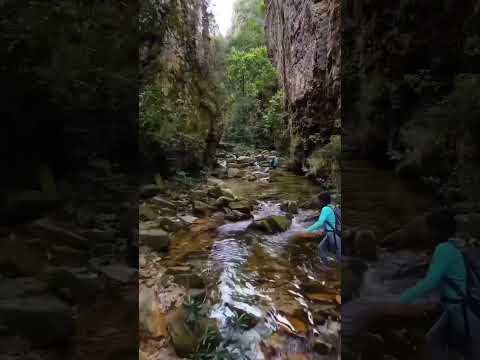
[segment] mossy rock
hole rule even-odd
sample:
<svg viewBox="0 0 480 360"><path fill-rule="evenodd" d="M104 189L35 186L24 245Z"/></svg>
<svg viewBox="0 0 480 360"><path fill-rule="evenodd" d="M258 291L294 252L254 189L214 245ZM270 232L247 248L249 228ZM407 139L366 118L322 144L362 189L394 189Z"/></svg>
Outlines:
<svg viewBox="0 0 480 360"><path fill-rule="evenodd" d="M198 346L199 340L196 335L194 331L186 324L184 319L178 319L178 320L169 322L168 330L175 350L175 351L178 356L182 358L188 358L194 353Z"/></svg>
<svg viewBox="0 0 480 360"><path fill-rule="evenodd" d="M249 227L249 228L263 232L267 234L274 234L284 232L290 228L292 221L291 217L287 216L277 215L278 216L273 216L253 222Z"/></svg>
<svg viewBox="0 0 480 360"><path fill-rule="evenodd" d="M208 318L203 318L197 321L193 324L188 324L187 317L188 319L188 311L184 308L180 308L168 318L168 331L172 341L176 354L182 358L190 358L198 349L204 336L208 332L212 335L212 338L220 339L220 333L216 321Z"/></svg>

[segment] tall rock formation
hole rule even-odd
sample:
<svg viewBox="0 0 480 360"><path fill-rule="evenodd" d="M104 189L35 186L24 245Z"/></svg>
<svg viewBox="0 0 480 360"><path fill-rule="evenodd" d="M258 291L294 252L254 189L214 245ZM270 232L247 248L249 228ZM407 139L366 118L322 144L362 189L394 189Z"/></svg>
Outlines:
<svg viewBox="0 0 480 360"><path fill-rule="evenodd" d="M341 2L337 0L266 0L266 33L269 55L279 71L281 85L284 89L290 115L289 122L291 141L291 154L296 168L301 169L306 163L306 159L314 150L328 142L336 127L340 127L341 91L340 73L341 55L340 39L341 33Z"/></svg>
<svg viewBox="0 0 480 360"><path fill-rule="evenodd" d="M221 134L220 117L220 101L216 85L213 79L212 59L214 50L210 32L210 16L208 12L206 0L145 0L141 2L140 23L140 30L142 38L140 53L142 84L140 99L141 143L142 159L149 162L143 166L150 166L166 173L177 170L197 170L211 162Z"/></svg>
<svg viewBox="0 0 480 360"><path fill-rule="evenodd" d="M388 1L360 1L346 1L342 11L342 66L343 108L342 124L345 135L342 142L355 149L355 153L378 157L382 160L393 160L399 171L417 176L430 176L447 178L456 173L462 182L473 173L474 164L479 161L480 126L476 125L478 121L480 100L480 89L480 1L468 0L462 2L429 0L413 1L396 0ZM469 184L459 184L462 189L473 188L474 180Z"/></svg>

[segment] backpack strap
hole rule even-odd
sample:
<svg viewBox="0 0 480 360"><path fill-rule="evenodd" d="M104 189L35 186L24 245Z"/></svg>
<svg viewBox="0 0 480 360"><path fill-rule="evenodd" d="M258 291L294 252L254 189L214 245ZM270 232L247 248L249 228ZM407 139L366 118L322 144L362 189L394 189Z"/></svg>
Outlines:
<svg viewBox="0 0 480 360"><path fill-rule="evenodd" d="M329 222L325 220L325 225L326 225L330 228L327 230L326 228L326 232L335 232L335 227Z"/></svg>
<svg viewBox="0 0 480 360"><path fill-rule="evenodd" d="M478 283L480 283L480 274L476 270L467 255L462 250L462 254L464 258L464 261L467 272L466 300L466 304L475 315L480 319L480 303L477 298L472 297L471 290L472 279L475 278Z"/></svg>
<svg viewBox="0 0 480 360"><path fill-rule="evenodd" d="M462 253L465 265L467 272L467 285L471 282L472 278L475 278L480 284L480 275L474 267L467 255L466 255L464 251L462 251ZM468 285L467 288L468 290Z"/></svg>
<svg viewBox="0 0 480 360"><path fill-rule="evenodd" d="M451 278L445 277L444 279L445 283L449 285L460 297L460 299L453 299L445 297L442 298L442 302L446 304L458 304L462 306L463 317L464 319L465 333L467 337L468 341L471 341L471 334L469 321L467 311L467 307L471 308L469 300L468 302L469 295L465 294L460 288L457 283L455 283Z"/></svg>
<svg viewBox="0 0 480 360"><path fill-rule="evenodd" d="M462 302L466 297L467 295L464 293L458 285L457 283L456 283L451 279L447 277L444 277L443 279L446 284L457 293L461 300ZM448 298L444 298L448 300L448 302L454 301L456 301Z"/></svg>
<svg viewBox="0 0 480 360"><path fill-rule="evenodd" d="M332 232L337 236L341 236L341 232L340 231L337 227L337 222L341 223L341 219L339 219L339 217L336 211L336 207L335 206L330 204L328 206L332 211L334 215L335 219L335 227L327 221L324 222L330 227L331 230L329 231Z"/></svg>

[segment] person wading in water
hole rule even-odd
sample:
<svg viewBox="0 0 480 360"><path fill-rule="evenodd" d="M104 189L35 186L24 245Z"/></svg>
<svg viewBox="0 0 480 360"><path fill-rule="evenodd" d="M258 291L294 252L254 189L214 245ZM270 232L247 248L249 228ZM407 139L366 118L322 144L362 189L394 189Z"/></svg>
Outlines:
<svg viewBox="0 0 480 360"><path fill-rule="evenodd" d="M319 246L321 254L332 253L336 255L337 259L341 259L341 239L340 234L337 228L339 226L340 218L339 220L340 215L335 207L331 203L331 195L328 193L321 193L318 198L320 203L321 212L318 220L306 230L307 234L301 234L300 237L306 239L319 239L323 238Z"/></svg>
<svg viewBox="0 0 480 360"><path fill-rule="evenodd" d="M425 358L439 360L453 359L449 354L452 349L462 355L465 360L480 360L480 312L478 299L471 298L469 289L470 283L467 279L478 276L469 260L466 256L452 239L456 232L456 223L452 214L446 210L440 210L428 215L427 224L435 239L436 245L427 275L413 287L405 291L399 298L401 304L409 304L436 289L440 290L443 312L440 318L426 335L426 341Z"/></svg>

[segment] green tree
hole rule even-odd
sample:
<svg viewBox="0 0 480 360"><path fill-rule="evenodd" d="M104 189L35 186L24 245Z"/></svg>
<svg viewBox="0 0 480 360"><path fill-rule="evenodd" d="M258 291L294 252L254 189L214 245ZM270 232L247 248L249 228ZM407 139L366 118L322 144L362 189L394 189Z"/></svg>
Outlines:
<svg viewBox="0 0 480 360"><path fill-rule="evenodd" d="M277 79L277 72L271 63L267 55L267 51L266 47L260 47L247 51L240 51L234 50L227 59L227 78L231 89L242 96L252 96L257 97L271 94L276 85Z"/></svg>
<svg viewBox="0 0 480 360"><path fill-rule="evenodd" d="M282 144L284 124L284 94L278 91L278 76L276 68L272 64L267 53L264 28L265 22L265 2L261 0L237 0L234 6L234 13L232 31L226 49L226 84L229 95L230 112L228 111L225 137L230 140L260 147L272 147L279 148Z"/></svg>

